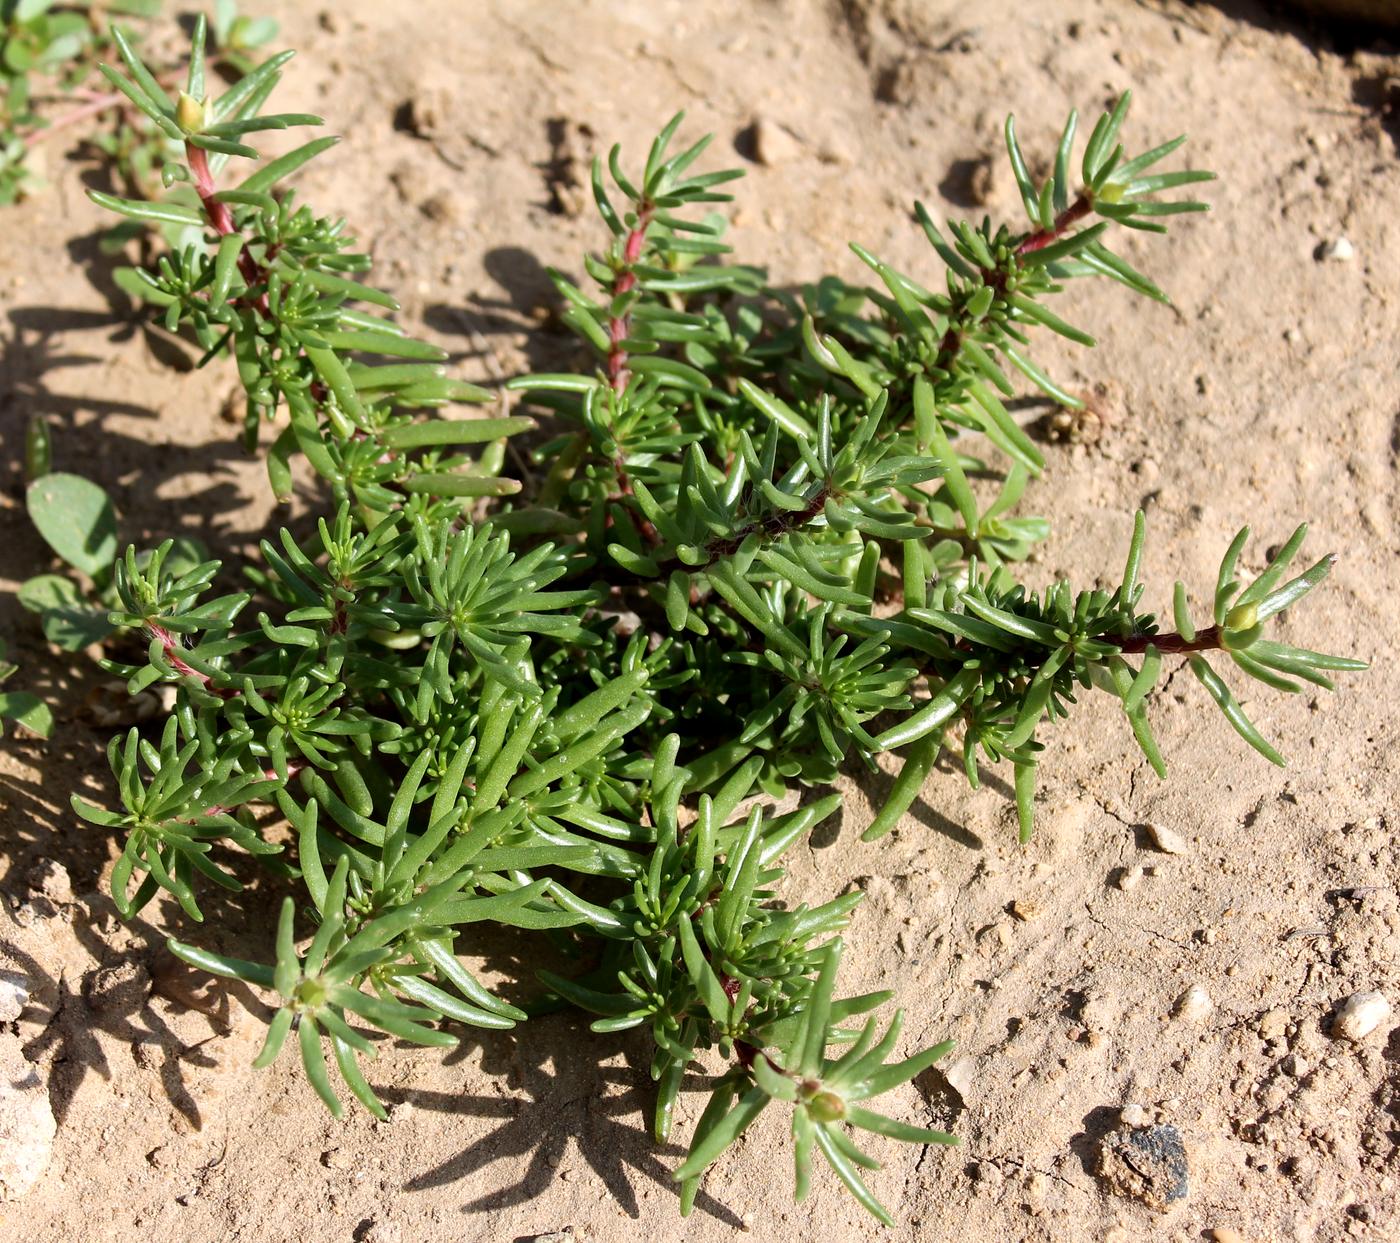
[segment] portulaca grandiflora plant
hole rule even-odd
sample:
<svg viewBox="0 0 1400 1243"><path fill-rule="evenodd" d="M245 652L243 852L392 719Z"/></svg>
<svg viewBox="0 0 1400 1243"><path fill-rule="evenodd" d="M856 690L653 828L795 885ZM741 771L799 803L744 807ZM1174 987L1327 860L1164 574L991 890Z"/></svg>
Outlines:
<svg viewBox="0 0 1400 1243"><path fill-rule="evenodd" d="M1300 569L1301 526L1251 582L1236 573L1247 532L1231 540L1203 612L1177 584L1168 628L1143 608L1144 516L1126 519L1124 569L1112 590L1023 586L1015 568L1048 529L1019 506L1044 459L1005 405L1021 377L1058 403L1075 404L1030 354L1036 332L1094 343L1050 308L1065 280L1103 277L1153 301L1165 295L1109 247L1119 228L1162 232L1169 217L1205 209L1172 193L1210 179L1201 170L1160 171L1181 138L1130 157L1121 140L1127 96L1094 122L1080 151L1071 114L1044 184L1032 181L1009 119L1006 142L1028 221L1023 227L918 219L929 242L928 270L906 275L857 245L870 285L826 278L793 294L729 255L717 206L737 171L701 171L708 139L682 143L677 115L638 163L615 148L592 169L602 247L583 260L584 282L554 272L564 320L593 354L578 372L519 376L482 418L456 409L494 395L445 375L442 351L407 334L344 223L300 202L289 181L336 142L321 136L261 163L252 136L320 120L264 111L286 59L273 57L216 98L205 79L200 25L183 91L169 93L122 41L124 94L184 150L158 202L92 197L131 219L184 227L187 242L129 280L166 323L235 364L246 395L246 444L264 445L272 489L287 498L299 458L322 482L327 506L312 536L270 535L242 590L225 590L219 563L172 565L166 547L116 558L114 624L142 655L109 662L135 693L162 683L176 688L164 725L113 739L111 806L73 800L78 814L124 841L111 891L127 916L167 889L197 922L202 888L239 889L252 867L268 866L288 889L267 963L231 959L185 939L171 945L189 963L270 991L278 1001L259 1064L293 1040L312 1086L337 1115L345 1092L381 1116L365 1067L382 1036L450 1047L460 1025L509 1029L542 1007L577 1006L600 1032L639 1027L651 1036L655 1138L666 1141L687 1071L720 1067L676 1177L686 1212L708 1167L769 1107L790 1116L798 1199L806 1195L815 1154L880 1221L891 1220L861 1177L876 1162L859 1143L952 1143L951 1137L878 1110L878 1098L922 1072L948 1047L901 1050L901 1016L879 1017L889 994L840 995L841 937L860 895L813 906L783 902L784 854L839 806L830 788L843 764L899 773L863 837L874 843L911 807L940 752L959 749L974 784L980 763L1010 765L1023 842L1031 836L1037 763L1050 731L1091 690L1114 696L1151 767L1164 772L1148 714L1160 675L1183 659L1246 743L1281 764L1227 685L1239 675L1287 692L1361 665L1271 639L1270 623L1324 580L1330 557ZM492 923L546 936L555 969L490 992L466 965ZM269 806L292 828L290 840L266 835Z"/></svg>

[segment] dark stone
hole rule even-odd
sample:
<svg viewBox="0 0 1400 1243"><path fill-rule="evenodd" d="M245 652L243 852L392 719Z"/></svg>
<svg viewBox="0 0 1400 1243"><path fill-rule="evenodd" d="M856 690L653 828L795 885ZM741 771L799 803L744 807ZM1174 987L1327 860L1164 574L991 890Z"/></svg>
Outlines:
<svg viewBox="0 0 1400 1243"><path fill-rule="evenodd" d="M1185 1146L1180 1132L1173 1125L1157 1125L1145 1128L1121 1130L1108 1134L1100 1143L1096 1173L1117 1194L1136 1199L1153 1208L1164 1211L1187 1197L1189 1191L1188 1168Z"/></svg>

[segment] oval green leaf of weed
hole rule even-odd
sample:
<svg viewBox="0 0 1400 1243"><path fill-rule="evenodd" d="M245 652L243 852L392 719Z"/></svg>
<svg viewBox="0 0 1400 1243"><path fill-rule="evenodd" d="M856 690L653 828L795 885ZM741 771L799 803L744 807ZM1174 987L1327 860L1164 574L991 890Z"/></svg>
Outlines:
<svg viewBox="0 0 1400 1243"><path fill-rule="evenodd" d="M51 709L33 693L19 691L0 694L0 720L9 719L42 738L48 738L52 729L53 721Z"/></svg>
<svg viewBox="0 0 1400 1243"><path fill-rule="evenodd" d="M95 607L87 601L73 581L60 575L47 574L31 578L23 584L18 594L19 601L26 608L39 614L43 631L47 639L66 651L77 651L110 635L115 628L108 620L108 610L103 607Z"/></svg>
<svg viewBox="0 0 1400 1243"><path fill-rule="evenodd" d="M76 475L58 472L41 477L30 485L26 493L27 509L34 524L49 545L64 561L93 578L100 576L114 561L117 548L116 515L110 499L101 487Z"/></svg>

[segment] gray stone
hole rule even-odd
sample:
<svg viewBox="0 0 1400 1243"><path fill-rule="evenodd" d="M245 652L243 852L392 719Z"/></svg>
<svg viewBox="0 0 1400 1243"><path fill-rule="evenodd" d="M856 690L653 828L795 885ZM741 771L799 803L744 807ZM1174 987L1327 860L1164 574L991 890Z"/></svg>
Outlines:
<svg viewBox="0 0 1400 1243"><path fill-rule="evenodd" d="M1187 1156L1182 1136L1175 1126L1165 1124L1112 1132L1101 1141L1098 1155L1097 1174L1117 1194L1137 1200L1162 1212L1186 1198L1189 1192Z"/></svg>

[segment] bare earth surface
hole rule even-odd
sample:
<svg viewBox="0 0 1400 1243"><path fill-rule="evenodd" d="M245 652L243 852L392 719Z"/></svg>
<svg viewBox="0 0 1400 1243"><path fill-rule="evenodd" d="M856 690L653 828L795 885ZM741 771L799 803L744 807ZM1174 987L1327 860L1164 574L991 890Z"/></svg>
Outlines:
<svg viewBox="0 0 1400 1243"><path fill-rule="evenodd" d="M256 888L194 928L165 908L122 927L102 891L115 848L66 809L72 790L106 798L105 731L9 597L0 624L65 717L52 744L8 743L0 754L0 960L30 976L35 994L14 1030L48 1088L59 1129L47 1174L21 1202L0 1205L0 1237L16 1240L507 1240L571 1228L574 1239L1018 1240L1399 1240L1400 1032L1393 1017L1360 1043L1332 1038L1329 1016L1353 992L1378 989L1400 1006L1396 625L1400 173L1395 112L1380 111L1397 59L1339 52L1305 31L1161 0L832 1L524 0L347 0L323 16L314 5L280 5L286 44L300 49L279 103L321 113L347 140L303 179L304 197L351 220L414 324L455 352L458 375L484 381L569 359L567 339L549 333L547 264L575 273L601 227L580 205L588 155L617 139L634 154L677 106L689 110L682 136L717 130L715 159L745 162L734 141L758 117L790 138L740 186L737 250L787 282L863 271L844 243L858 239L909 272L941 279L907 209L916 196L944 214L1018 209L998 140L1003 113L1014 109L1026 149L1048 153L1068 107L1089 111L1133 87L1129 142L1143 148L1187 130L1195 163L1218 170L1213 213L1126 251L1171 292L1174 309L1135 302L1117 285L1077 288L1061 308L1100 337L1099 351L1040 352L1098 407L1089 443L1050 445L1048 478L1026 500L1054 524L1026 578L1106 582L1120 570L1134 507L1147 507L1149 600L1166 609L1177 576L1207 599L1222 548L1240 524L1253 525L1249 570L1304 517L1315 549L1343 554L1331 580L1285 628L1293 639L1372 661L1335 696L1253 694L1245 704L1292 761L1280 772L1247 750L1184 670L1157 697L1155 718L1172 777L1155 780L1108 697L1089 697L1044 761L1037 837L1019 849L1001 774L973 794L958 771L939 770L907 821L875 847L858 842L870 805L860 784L796 859L788 893L821 901L855 882L868 893L849 934L845 988L893 988L908 1011L905 1046L956 1038L954 1059L903 1091L902 1115L961 1135L954 1151L883 1144L872 1186L902 1223L884 1232L826 1175L803 1206L791 1204L787 1140L775 1110L712 1173L694 1217L682 1224L669 1178L678 1150L656 1151L642 1129L650 1097L642 1044L562 1016L509 1035L465 1033L455 1055L387 1047L371 1073L394 1119L331 1121L292 1062L253 1072L263 1004L180 969L162 945L168 931L252 958L266 955L275 893ZM276 521L259 462L243 458L220 411L232 371L183 375L110 305L99 214L55 148L51 191L0 218L0 585L10 590L46 557L23 512L17 453L27 415L46 412L62 426L57 463L110 485L130 540L187 530L235 561ZM1165 1215L1113 1190L1094 1166L1125 1105L1137 1121L1171 1123L1186 1142L1190 1193ZM479 946L487 973L529 973L526 945L503 937ZM1214 1003L1202 1014L1172 1015L1193 984ZM1179 854L1157 848L1149 822L1179 835ZM1345 236L1353 257L1326 261L1321 248ZM686 1095L682 1135L704 1099Z"/></svg>

